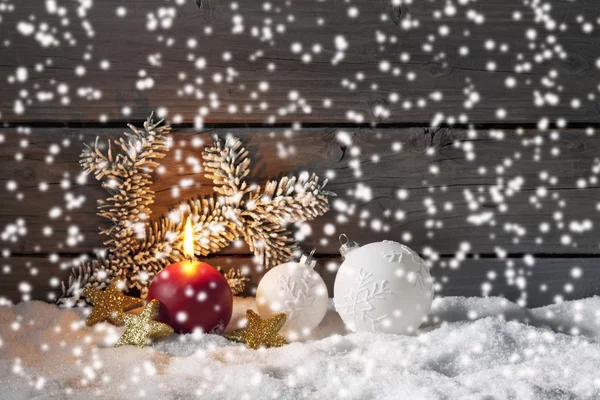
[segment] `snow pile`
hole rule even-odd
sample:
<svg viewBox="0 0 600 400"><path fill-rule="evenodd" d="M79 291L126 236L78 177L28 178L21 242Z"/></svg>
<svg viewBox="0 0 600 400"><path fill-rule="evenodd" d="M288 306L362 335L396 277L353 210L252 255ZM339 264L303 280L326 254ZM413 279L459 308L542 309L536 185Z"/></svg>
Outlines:
<svg viewBox="0 0 600 400"><path fill-rule="evenodd" d="M347 334L337 314L330 310L311 340L276 349L253 351L214 335L173 336L151 348L111 348L123 329L101 324L93 328L85 327L81 310L63 310L45 303L33 302L0 309L0 398L5 399L38 398L94 398L111 399L134 398L179 399L183 398L228 399L306 398L311 399L347 398L352 399L463 399L482 400L521 399L600 399L600 301L597 297L529 310L499 298L451 298L436 300L429 321L416 337L366 333ZM229 329L239 326L247 307L256 309L252 299L235 299L235 314Z"/></svg>

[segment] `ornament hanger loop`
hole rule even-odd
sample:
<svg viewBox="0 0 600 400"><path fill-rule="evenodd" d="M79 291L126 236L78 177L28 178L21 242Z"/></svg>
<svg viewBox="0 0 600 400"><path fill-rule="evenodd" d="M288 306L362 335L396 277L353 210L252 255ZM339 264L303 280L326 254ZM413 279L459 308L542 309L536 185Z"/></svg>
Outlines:
<svg viewBox="0 0 600 400"><path fill-rule="evenodd" d="M354 241L349 239L346 234L340 234L339 239L341 246L339 250L340 253L343 258L345 258L346 254L355 249L361 246L360 245L360 244ZM344 241L342 240L345 239Z"/></svg>
<svg viewBox="0 0 600 400"><path fill-rule="evenodd" d="M339 241L341 245L344 245L349 242L349 239L346 234L343 233L339 235ZM344 242L343 240L344 238Z"/></svg>
<svg viewBox="0 0 600 400"><path fill-rule="evenodd" d="M302 255L299 262L302 264L308 265L309 267L314 268L316 265L316 261L314 257L313 256L316 250L317 249L313 248L309 255L303 254Z"/></svg>

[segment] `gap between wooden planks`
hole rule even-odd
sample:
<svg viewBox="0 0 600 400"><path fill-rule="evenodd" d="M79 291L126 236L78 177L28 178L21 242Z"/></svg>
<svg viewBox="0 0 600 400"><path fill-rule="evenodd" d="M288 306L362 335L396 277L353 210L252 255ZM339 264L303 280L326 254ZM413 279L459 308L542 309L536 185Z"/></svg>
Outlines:
<svg viewBox="0 0 600 400"><path fill-rule="evenodd" d="M338 211L332 211L310 223L312 234L300 242L305 251L314 247L323 262L339 262L337 236L342 231L361 243L387 239L403 241L421 253L434 249L440 257L433 270L441 295L482 295L482 282L489 281L493 288L487 295L502 294L515 301L527 292L527 305L550 304L558 293L567 298L585 297L597 293L597 228L580 235L572 234L573 240L568 246L560 242L565 230L539 234L540 223L551 221L558 208L566 221L580 221L596 214L598 187L578 188L577 179L589 175L600 146L597 139L582 130L563 130L557 133L528 130L507 130L499 140L499 130L480 130L475 137L462 129L396 128L392 129L310 128L294 131L288 128L209 129L198 133L191 129L180 129L173 134L175 145L184 145L181 151L173 149L164 161L165 173L157 175L154 187L157 192L154 217L185 198L212 193L211 184L186 161L192 156L199 159L203 144L209 143L213 134L239 136L246 143L254 162L251 180L263 184L267 179L308 170L323 176L333 173L327 188L339 194L333 201L340 201L355 209L340 220ZM102 246L102 239L96 231L103 222L96 214L95 200L106 196L92 176L80 186L75 179L80 173L78 158L83 142L92 142L97 134L105 138L121 134L122 129L5 128L1 130L7 140L0 148L0 182L16 181L18 190L1 192L0 224L5 226L21 216L25 221L28 233L14 244L5 241L8 257L2 258L3 272L0 293L18 301L22 282L32 282L35 295L43 299L51 288L50 277L66 278L69 272L49 263L48 254L60 254L61 261ZM506 178L523 177L522 187L507 201L508 209L502 213L492 200L482 202L481 210L493 212L497 221L494 225L474 225L467 219L472 213L465 198L465 190L482 197L497 183L498 175ZM262 273L256 271L246 248L242 246L209 259L224 266L250 266L256 283ZM549 186L548 202L538 208L531 204L531 197L541 185ZM85 203L71 211L63 207L66 193L86 196ZM65 244L66 233L73 224L78 226L84 240L72 246ZM359 181L371 186L372 200L361 199L355 192ZM519 276L527 277L527 286L519 288L517 281L504 276L507 264ZM515 223L532 233L520 237L506 230L506 225ZM179 198L172 197L172 187L181 186L181 179L194 179L190 188L179 188ZM60 219L48 218L49 209L57 205L64 208ZM334 278L333 269L320 266L330 289ZM555 186L542 183L539 176L542 171L557 179ZM456 270L450 267L457 251L466 258ZM51 164L45 162L56 142L62 145ZM498 247L507 251L507 260L492 259ZM464 145L474 146L475 160L468 160ZM577 279L572 276L572 267L580 267L584 277ZM536 260L534 267L525 263L523 257L530 253ZM333 235L324 234L326 224L337 226ZM49 191L39 192L39 181L48 182ZM399 200L397 190L408 189L408 197ZM381 232L373 232L373 220L380 220ZM52 236L42 234L44 226L53 226ZM431 200L439 211L430 214ZM550 155L553 148L560 149L560 156ZM444 204L453 203L453 209L444 211ZM395 218L398 210L404 211L403 219ZM497 166L505 166L504 173L497 174ZM69 187L60 187L63 180L70 181ZM17 153L24 155L21 161L14 159ZM459 251L465 243L471 244L468 249ZM356 175L356 165L360 166L360 179ZM488 174L480 174L481 167L486 167ZM515 162L507 166L507 158Z"/></svg>
<svg viewBox="0 0 600 400"><path fill-rule="evenodd" d="M432 264L431 272L436 284L436 296L503 296L512 301L524 300L527 307L536 307L554 303L555 301L576 299L597 295L600 289L600 258L578 257L569 258L538 258L534 266L526 265L521 258L508 258L504 260L493 258L465 259L456 270L448 267L449 258L443 258ZM23 299L50 300L60 294L60 285L56 286L57 282L68 277L73 257L61 257L55 264L43 255L35 256L15 256L2 259L2 266L11 265L11 271L2 273L0 281L0 296L17 302ZM243 295L252 295L265 271L256 272L252 256L248 255L231 255L225 256L215 255L202 259L214 266L220 266L225 270L232 268L247 268L251 270L253 280ZM337 269L342 261L339 256L333 255L317 256L318 263L316 269L325 280L330 297L333 297L333 286ZM508 279L506 275L507 265L519 275L522 271L527 280L526 286L521 286L514 280ZM577 278L573 278L572 271L578 268L583 274ZM490 285L488 290L482 286L485 281Z"/></svg>
<svg viewBox="0 0 600 400"><path fill-rule="evenodd" d="M439 35L443 3L421 1L394 7L389 0L364 0L353 3L360 12L355 20L348 16L348 5L338 1L275 1L268 12L260 1L239 2L235 10L220 0L187 1L175 9L177 14L169 29L148 30L149 17L165 6L163 0L105 0L85 12L86 24L73 20L65 29L58 14L51 15L36 2L16 2L13 12L3 13L0 31L5 42L0 73L4 86L0 92L0 110L4 122L99 121L102 115L111 121L146 118L148 111L162 106L192 123L201 105L211 108L205 122L265 123L275 116L275 122L349 123L348 111L368 122L415 122L427 124L438 114L459 118L473 93L481 94L482 100L468 110L469 122L535 122L542 117L557 116L571 122L599 122L600 110L597 100L588 98L600 76L596 63L600 53L596 37L581 30L580 15L596 18L599 10L589 2L554 2L543 15L566 26L548 33L539 28L537 40L527 40L527 31L540 25L540 15L520 0L479 0L476 8L456 4L456 16L444 15L443 24L449 35ZM31 36L22 35L15 27L34 18L47 24L61 42L60 46L43 47ZM542 99L548 92L559 95L561 101L551 106L540 107L535 104L535 93ZM62 6L74 20L81 4L69 1ZM27 67L30 78L22 82L14 78L17 67ZM537 59L544 47L558 49L552 59ZM140 90L137 84L147 78L153 79L152 89ZM467 17L471 12L485 17L485 24L477 24ZM126 6L127 18L117 18L116 9ZM336 60L340 43L348 43L342 57ZM17 99L25 109L22 115L14 111ZM243 18L243 31L234 29L239 16ZM57 88L61 82L70 86L67 94ZM210 96L217 94L219 105L211 105ZM570 99L580 99L580 107L571 107ZM516 86L508 88L506 79L515 78ZM496 113L501 108L507 113L501 121ZM84 28L88 22L94 33L91 37ZM86 68L83 75L74 74L77 67ZM111 68L103 69L101 60L108 60ZM468 48L468 55L460 55L461 48ZM68 30L73 42L63 38ZM36 101L39 92L46 101ZM101 96L92 100L95 89ZM301 45L299 54L291 49ZM20 97L25 90L29 98Z"/></svg>
<svg viewBox="0 0 600 400"><path fill-rule="evenodd" d="M330 177L327 189L337 193L331 200L333 210L309 223L312 235L299 238L303 246L324 254L335 254L339 246L337 236L343 232L362 244L385 239L402 241L422 253L427 247L442 255L454 254L469 243L471 248L460 252L492 255L500 248L508 253L582 254L587 255L600 254L597 239L600 229L595 224L583 233L572 232L568 224L592 218L597 213L600 185L590 183L584 188L579 187L579 179L589 180L600 149L600 141L583 130L548 132L508 130L499 138L498 130L482 130L474 138L467 130L444 128L436 130L426 128L364 129L306 128L295 131L285 128L209 129L198 133L191 129L176 130L173 135L175 147L162 162L162 173L156 174L153 189L157 191L152 218L158 217L189 197L213 195L212 184L201 173L201 155L204 145L212 143L212 135L237 135L245 143L252 159L252 172L247 181L263 185L267 180L304 171L315 172L322 178ZM122 133L122 129L79 129L35 128L25 133L13 128L0 129L6 140L0 148L0 183L14 182L18 189L0 191L0 223L13 225L20 216L25 222L28 233L14 244L8 241L3 244L13 253L89 252L103 246L98 227L108 223L96 215L96 200L105 198L106 194L92 175L81 181L79 158L84 142L92 143L98 134L104 140ZM80 238L68 244L66 239L75 225ZM242 248L224 250L225 254L248 253ZM60 207L61 215L56 218L49 217L53 207ZM556 212L561 212L562 229L556 228ZM503 197L500 202L492 192L498 188ZM539 227L547 223L553 228L544 233ZM61 150L55 155L51 154L51 148L58 144ZM48 190L40 191L40 182L47 184ZM51 235L43 233L46 227L52 227ZM570 241L564 243L564 235L569 235ZM540 187L544 188L545 196L540 195ZM532 196L540 200L532 204ZM517 190L507 189L516 184Z"/></svg>

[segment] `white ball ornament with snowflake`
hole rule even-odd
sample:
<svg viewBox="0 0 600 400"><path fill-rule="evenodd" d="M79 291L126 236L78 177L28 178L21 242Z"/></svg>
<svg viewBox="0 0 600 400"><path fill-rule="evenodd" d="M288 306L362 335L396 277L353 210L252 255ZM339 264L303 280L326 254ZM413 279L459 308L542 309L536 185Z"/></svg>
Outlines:
<svg viewBox="0 0 600 400"><path fill-rule="evenodd" d="M256 294L257 307L261 318L266 319L285 312L287 316L286 322L281 332L290 341L296 340L309 335L312 330L317 327L324 317L328 307L328 291L322 278L314 269L316 262L312 256L314 251L309 255L303 255L298 263L294 261L279 265L268 272L261 280L258 286Z"/></svg>
<svg viewBox="0 0 600 400"><path fill-rule="evenodd" d="M357 243L349 240L345 235L340 235L341 246L340 252L344 259L338 271L334 286L334 303L337 311L348 328L354 331L366 331L401 334L410 334L420 326L430 310L433 298L433 282L426 262L413 250L402 244L387 240L361 246Z"/></svg>

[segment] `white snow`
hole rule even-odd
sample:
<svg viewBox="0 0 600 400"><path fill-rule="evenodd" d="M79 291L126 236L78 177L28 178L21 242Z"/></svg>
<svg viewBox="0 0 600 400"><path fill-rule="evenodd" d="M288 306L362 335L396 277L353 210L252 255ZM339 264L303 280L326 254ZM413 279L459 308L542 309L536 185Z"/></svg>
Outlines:
<svg viewBox="0 0 600 400"><path fill-rule="evenodd" d="M30 302L0 309L0 386L2 399L43 398L100 398L104 399L141 398L265 399L270 398L295 399L440 399L502 400L515 399L599 399L600 392L600 298L596 297L529 310L500 298L470 298L450 297L437 300L430 314L430 320L417 336L402 336L368 333L347 333L336 313L330 310L311 338L303 343L294 343L282 348L253 351L215 335L174 335L150 348L112 348L123 329L104 324L89 329L83 322L84 309L65 310L43 302ZM246 308L255 308L253 299L235 298L233 319L228 329L239 327Z"/></svg>

